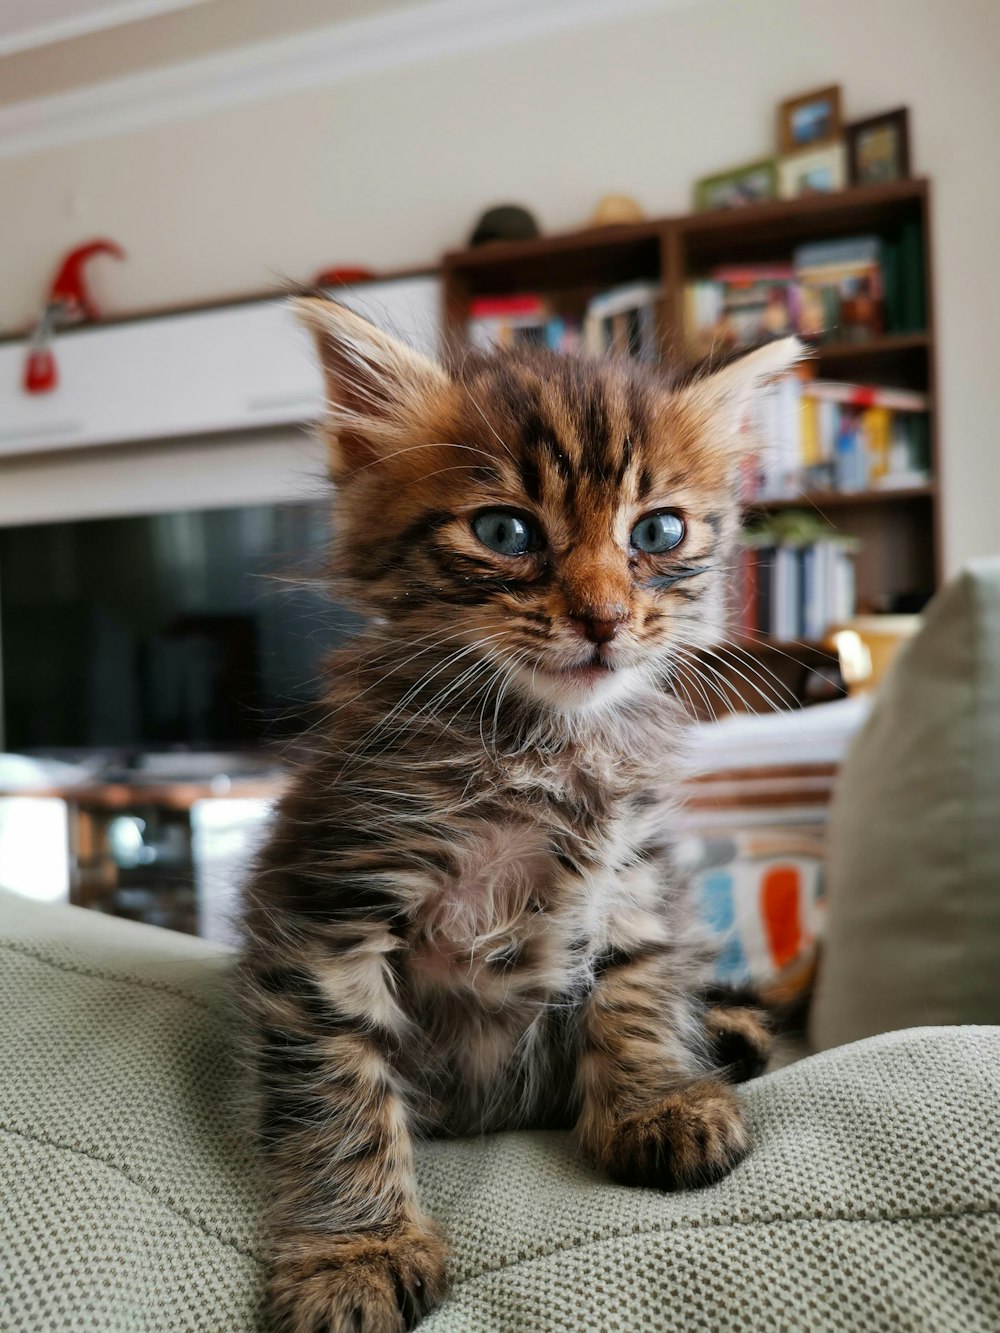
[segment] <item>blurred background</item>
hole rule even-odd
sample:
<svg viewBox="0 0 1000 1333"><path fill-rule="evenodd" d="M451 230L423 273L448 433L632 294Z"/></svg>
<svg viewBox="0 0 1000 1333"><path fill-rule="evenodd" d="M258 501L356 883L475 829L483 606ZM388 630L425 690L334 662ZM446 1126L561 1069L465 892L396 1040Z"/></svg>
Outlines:
<svg viewBox="0 0 1000 1333"><path fill-rule="evenodd" d="M1000 292L997 281L1000 6L988 0L541 0L5 0L0 22L0 886L228 939L234 889L281 785L281 762L317 712L319 661L355 624L323 588L327 498L322 453L309 431L320 404L319 372L279 298L288 284L319 284L422 347L525 340L660 361L800 331L817 353L805 371L774 390L752 427L768 446L743 479L750 511L730 595L730 622L695 711L815 706L870 688L939 585L968 560L998 550ZM824 755L823 794L857 716ZM783 750L778 732L768 761L802 767Z"/></svg>

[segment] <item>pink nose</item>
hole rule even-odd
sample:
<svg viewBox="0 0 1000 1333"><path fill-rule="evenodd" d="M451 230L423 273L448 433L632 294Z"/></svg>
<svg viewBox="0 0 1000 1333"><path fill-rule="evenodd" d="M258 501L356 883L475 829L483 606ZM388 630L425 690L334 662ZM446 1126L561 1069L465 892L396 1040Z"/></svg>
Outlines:
<svg viewBox="0 0 1000 1333"><path fill-rule="evenodd" d="M569 617L576 631L593 643L601 645L609 642L615 638L619 630L628 618L628 613L626 607L617 604L604 606L585 608L577 612L571 612Z"/></svg>

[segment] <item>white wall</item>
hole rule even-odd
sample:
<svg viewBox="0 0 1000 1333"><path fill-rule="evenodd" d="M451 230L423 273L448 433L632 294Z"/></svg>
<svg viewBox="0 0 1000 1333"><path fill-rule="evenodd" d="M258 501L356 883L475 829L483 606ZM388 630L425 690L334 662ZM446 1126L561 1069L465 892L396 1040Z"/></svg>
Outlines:
<svg viewBox="0 0 1000 1333"><path fill-rule="evenodd" d="M933 179L943 438L946 556L949 567L1000 546L996 519L1000 456L994 440L1000 423L1000 293L997 279L1000 195L995 146L1000 125L1000 4L995 0L710 0L692 7L597 25L505 48L420 64L331 87L222 111L141 133L0 161L0 321L21 325L37 306L56 254L82 237L107 232L127 246L130 261L101 275L118 308L198 299L257 289L283 277L305 279L334 262L392 266L425 261L461 241L483 205L508 198L528 203L546 228L567 228L583 221L599 195L612 190L634 193L651 214L687 210L694 178L771 150L776 102L808 87L840 81L851 119L904 103L911 108L915 170Z"/></svg>

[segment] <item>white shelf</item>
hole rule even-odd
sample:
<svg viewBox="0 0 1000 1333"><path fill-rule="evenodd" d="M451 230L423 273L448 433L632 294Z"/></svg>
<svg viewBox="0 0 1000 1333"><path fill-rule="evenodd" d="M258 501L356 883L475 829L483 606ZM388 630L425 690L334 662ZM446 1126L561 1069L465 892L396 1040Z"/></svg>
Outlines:
<svg viewBox="0 0 1000 1333"><path fill-rule="evenodd" d="M319 415L323 401L322 383L311 340L292 317L286 301L278 298L242 305L88 328L57 337L54 346L60 380L52 393L30 396L21 387L27 344L16 342L0 345L0 457L150 440L225 433L311 421ZM435 275L360 285L337 293L337 298L423 349L436 351L440 325L440 282Z"/></svg>

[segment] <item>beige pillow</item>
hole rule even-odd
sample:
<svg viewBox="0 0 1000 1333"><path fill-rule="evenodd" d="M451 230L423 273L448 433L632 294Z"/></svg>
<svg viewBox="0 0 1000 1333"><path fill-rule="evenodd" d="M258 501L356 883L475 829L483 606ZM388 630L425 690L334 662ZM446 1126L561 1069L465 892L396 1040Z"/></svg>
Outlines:
<svg viewBox="0 0 1000 1333"><path fill-rule="evenodd" d="M811 1015L810 1038L819 1050L888 1030L927 1024L995 1023L1000 1021L1000 557L971 563L929 606L922 630L903 651L884 682L867 723L855 739L841 772L831 814L829 838L829 912L819 979Z"/></svg>

